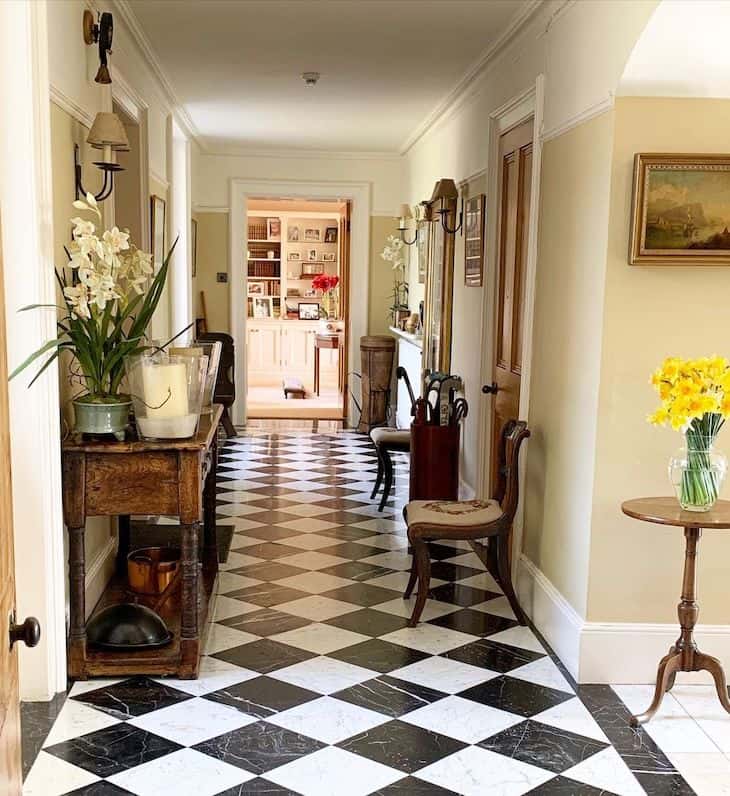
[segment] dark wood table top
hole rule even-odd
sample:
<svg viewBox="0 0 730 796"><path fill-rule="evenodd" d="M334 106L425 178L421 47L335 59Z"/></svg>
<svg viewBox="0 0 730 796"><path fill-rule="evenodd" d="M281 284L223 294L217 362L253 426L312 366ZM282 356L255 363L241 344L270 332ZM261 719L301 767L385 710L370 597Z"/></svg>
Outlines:
<svg viewBox="0 0 730 796"><path fill-rule="evenodd" d="M653 523L688 528L717 529L730 529L730 500L718 500L713 508L705 512L694 512L683 510L675 497L647 497L625 501L621 506L623 513L633 518Z"/></svg>
<svg viewBox="0 0 730 796"><path fill-rule="evenodd" d="M212 438L217 430L223 409L221 405L215 404L210 412L201 415L198 430L195 436L185 439L163 440L158 441L142 440L136 434L136 430L127 432L127 439L120 442L111 437L105 438L94 438L75 433L71 434L62 444L62 452L115 454L119 453L137 453L150 451L191 450L205 450L210 447Z"/></svg>

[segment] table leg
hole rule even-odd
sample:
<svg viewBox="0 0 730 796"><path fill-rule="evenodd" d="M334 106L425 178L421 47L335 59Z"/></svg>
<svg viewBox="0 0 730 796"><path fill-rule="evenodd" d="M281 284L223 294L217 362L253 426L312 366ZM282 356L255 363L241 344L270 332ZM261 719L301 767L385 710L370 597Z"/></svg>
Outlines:
<svg viewBox="0 0 730 796"><path fill-rule="evenodd" d="M198 615L199 607L199 576L198 545L199 521L187 524L181 524L182 546L181 554L182 588L181 609L182 613L181 622L181 639L186 640L199 640L199 619Z"/></svg>
<svg viewBox="0 0 730 796"><path fill-rule="evenodd" d="M205 480L203 491L203 519L204 539L203 560L206 571L217 572L219 560L217 542L216 497L217 445L217 439L214 439L211 451L211 466Z"/></svg>
<svg viewBox="0 0 730 796"><path fill-rule="evenodd" d="M315 345L314 352L314 390L316 395L319 396L320 394L320 348Z"/></svg>
<svg viewBox="0 0 730 796"><path fill-rule="evenodd" d="M130 551L131 541L131 524L129 515L120 515L118 518L118 548L116 562L117 574L122 577L126 577L127 573L127 557Z"/></svg>
<svg viewBox="0 0 730 796"><path fill-rule="evenodd" d="M68 553L69 569L69 584L70 588L69 601L70 626L69 631L69 674L76 677L85 677L84 666L86 644L85 593L85 526L69 527L69 549Z"/></svg>

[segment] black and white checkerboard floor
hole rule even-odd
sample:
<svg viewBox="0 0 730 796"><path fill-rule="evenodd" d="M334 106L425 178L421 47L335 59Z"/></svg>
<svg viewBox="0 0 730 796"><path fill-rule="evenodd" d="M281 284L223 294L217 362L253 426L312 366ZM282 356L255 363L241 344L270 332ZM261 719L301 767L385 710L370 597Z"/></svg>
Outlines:
<svg viewBox="0 0 730 796"><path fill-rule="evenodd" d="M683 789L661 790L641 785L595 718L605 707L599 700L591 713L532 631L518 625L500 589L465 543L433 545L433 591L418 629L405 627L412 605L401 597L410 563L401 512L407 493L406 460L398 460L396 494L381 516L369 498L376 465L368 439L353 433L256 432L225 444L220 460L219 517L236 525L232 551L221 575L214 621L209 629L201 677L196 681L138 678L75 683L25 783L27 796L138 794L142 796L230 796L248 794L327 796L448 794L489 795L692 793Z"/></svg>

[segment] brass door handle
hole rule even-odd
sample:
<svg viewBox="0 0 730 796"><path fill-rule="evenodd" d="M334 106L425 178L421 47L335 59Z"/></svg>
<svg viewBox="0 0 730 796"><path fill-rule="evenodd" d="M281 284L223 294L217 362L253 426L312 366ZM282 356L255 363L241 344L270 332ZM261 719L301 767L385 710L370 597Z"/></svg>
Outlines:
<svg viewBox="0 0 730 796"><path fill-rule="evenodd" d="M482 393L487 394L496 394L499 389L497 384L498 383L494 382L490 385L482 385Z"/></svg>
<svg viewBox="0 0 730 796"><path fill-rule="evenodd" d="M16 642L23 642L28 647L35 647L39 643L41 635L41 629L38 620L34 617L29 617L21 624L16 624L14 614L10 619L9 634L11 650Z"/></svg>

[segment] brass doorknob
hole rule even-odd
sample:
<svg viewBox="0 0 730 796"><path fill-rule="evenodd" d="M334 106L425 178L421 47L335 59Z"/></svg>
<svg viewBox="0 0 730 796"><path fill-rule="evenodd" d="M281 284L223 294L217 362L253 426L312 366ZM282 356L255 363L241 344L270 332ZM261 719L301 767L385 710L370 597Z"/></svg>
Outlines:
<svg viewBox="0 0 730 796"><path fill-rule="evenodd" d="M16 624L13 616L10 622L9 636L10 638L10 649L18 641L23 642L28 647L35 647L39 643L41 635L41 629L38 620L34 617L29 617L21 624Z"/></svg>
<svg viewBox="0 0 730 796"><path fill-rule="evenodd" d="M487 394L496 394L499 388L496 382L494 382L490 385L482 385L482 393Z"/></svg>

